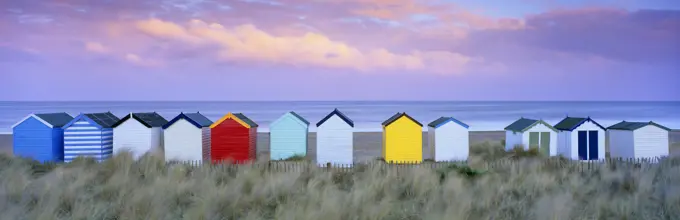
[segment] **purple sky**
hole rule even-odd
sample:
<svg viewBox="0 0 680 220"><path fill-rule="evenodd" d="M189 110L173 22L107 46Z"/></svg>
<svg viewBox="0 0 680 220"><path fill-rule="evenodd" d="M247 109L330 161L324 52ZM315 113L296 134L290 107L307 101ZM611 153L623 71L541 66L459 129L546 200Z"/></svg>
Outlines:
<svg viewBox="0 0 680 220"><path fill-rule="evenodd" d="M492 1L464 0L229 0L127 0L105 1L67 0L6 0L0 3L0 100L613 100L680 100L680 4L675 0L514 0Z"/></svg>

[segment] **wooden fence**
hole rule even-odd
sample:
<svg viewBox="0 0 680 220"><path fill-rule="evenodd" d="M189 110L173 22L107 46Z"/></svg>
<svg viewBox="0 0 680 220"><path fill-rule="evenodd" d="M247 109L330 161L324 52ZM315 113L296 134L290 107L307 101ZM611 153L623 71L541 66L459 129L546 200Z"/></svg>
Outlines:
<svg viewBox="0 0 680 220"><path fill-rule="evenodd" d="M254 163L236 164L227 162L219 163L208 163L197 161L177 161L166 163L169 165L180 165L196 167L204 167L228 169L249 168L264 169L275 172L298 172L311 169L318 169L332 171L345 171L350 172L357 168L362 169L379 166L385 168L402 169L425 168L433 169L456 168L468 167L468 161L462 161L429 162L413 163L387 163L379 161L365 163L347 164L320 164L304 161L273 161ZM600 170L604 168L611 169L648 169L656 167L680 167L680 158L674 158L670 159L660 158L620 159L614 159L581 161L553 158L549 159L519 160L508 159L483 163L479 166L475 166L476 169L485 170L518 169L525 169L534 167L540 169L566 169L580 171L589 171Z"/></svg>

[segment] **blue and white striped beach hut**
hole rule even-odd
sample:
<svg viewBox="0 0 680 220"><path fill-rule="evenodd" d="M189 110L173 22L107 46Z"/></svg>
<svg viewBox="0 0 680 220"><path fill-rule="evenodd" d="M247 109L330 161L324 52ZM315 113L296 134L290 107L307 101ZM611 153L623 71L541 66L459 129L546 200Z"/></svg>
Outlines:
<svg viewBox="0 0 680 220"><path fill-rule="evenodd" d="M110 112L102 113L81 114L76 117L70 122L64 126L64 162L70 162L78 156L88 157L92 157L99 161L102 161L111 157L113 149L113 132L112 125L121 120Z"/></svg>

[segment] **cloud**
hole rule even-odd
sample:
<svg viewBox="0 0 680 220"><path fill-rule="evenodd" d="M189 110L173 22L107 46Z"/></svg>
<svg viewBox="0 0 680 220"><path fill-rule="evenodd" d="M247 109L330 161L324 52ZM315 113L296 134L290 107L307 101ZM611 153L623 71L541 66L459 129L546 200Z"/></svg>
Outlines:
<svg viewBox="0 0 680 220"><path fill-rule="evenodd" d="M131 53L127 53L126 55L125 53L124 59L129 62L139 66L150 67L157 67L161 65L162 64L158 61L149 59L144 59L139 56L139 55Z"/></svg>
<svg viewBox="0 0 680 220"><path fill-rule="evenodd" d="M24 49L26 48L21 49L4 46L0 44L0 64L27 63L41 62L45 61L44 57L40 56L40 53L32 49Z"/></svg>
<svg viewBox="0 0 680 220"><path fill-rule="evenodd" d="M109 49L100 43L96 42L86 42L85 45L85 50L96 53L108 53L109 51Z"/></svg>
<svg viewBox="0 0 680 220"><path fill-rule="evenodd" d="M453 47L452 49L473 54L486 52L485 58L497 52L504 51L503 56L512 58L508 53L513 46L516 55L525 56L532 50L539 50L550 51L552 55L543 54L532 59L557 59L562 54L584 57L597 57L624 62L661 63L676 63L680 56L680 25L680 11L656 10L648 10L630 11L618 9L598 8L581 8L583 9L555 10L526 17L526 28L519 30L484 30L470 33L469 40L462 46L468 48Z"/></svg>
<svg viewBox="0 0 680 220"><path fill-rule="evenodd" d="M415 50L409 53L397 54L384 48L360 49L343 42L334 41L328 37L322 34L311 32L296 36L276 36L259 29L253 25L246 24L229 28L217 23L209 23L199 20L191 20L189 24L183 25L156 19L138 21L135 26L141 31L146 34L163 39L169 39L196 45L215 45L219 59L230 61L255 61L304 66L318 66L336 68L351 68L363 71L381 69L406 70L423 70L443 74L451 74L460 73L473 59L461 54L443 51L423 51Z"/></svg>
<svg viewBox="0 0 680 220"><path fill-rule="evenodd" d="M629 62L652 63L675 67L680 55L680 19L677 10L643 10L633 11L624 9L583 7L591 4L581 3L557 10L536 1L543 6L530 9L505 9L501 6L466 2L465 6L441 0L288 0L276 5L244 1L147 0L133 1L92 2L77 0L51 2L29 0L8 2L7 9L19 9L6 12L9 19L0 19L0 32L8 34L0 35L0 44L16 49L27 48L40 48L41 56L50 59L68 59L80 56L89 57L82 52L105 53L114 60L132 62L124 58L128 53L136 55L142 63L146 62L176 65L179 61L211 63L216 60L238 63L272 63L280 65L310 66L361 70L367 72L396 72L401 69L416 72L450 74L463 73L476 74L480 69L502 70L517 70L539 63L560 68L564 66L585 65L614 66ZM20 15L44 15L55 20L47 24L19 23ZM502 13L512 13L514 17L498 16L499 9ZM228 6L230 10L220 10L217 6ZM600 58L608 62L594 62Z"/></svg>

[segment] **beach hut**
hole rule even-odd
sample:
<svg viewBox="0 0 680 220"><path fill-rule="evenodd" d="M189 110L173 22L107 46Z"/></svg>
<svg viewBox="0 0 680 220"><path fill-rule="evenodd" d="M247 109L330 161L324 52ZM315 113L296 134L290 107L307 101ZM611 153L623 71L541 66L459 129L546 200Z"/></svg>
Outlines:
<svg viewBox="0 0 680 220"><path fill-rule="evenodd" d="M211 147L210 148L210 157L213 162L217 162L227 160L232 160L238 163L256 159L256 153L257 129L258 125L241 113L228 113L210 126Z"/></svg>
<svg viewBox="0 0 680 220"><path fill-rule="evenodd" d="M525 118L520 118L520 119L511 124L504 129L506 132L506 150L510 150L519 145L523 146L525 150L537 148L541 154L548 156L555 156L557 153L557 135L558 131L552 126L542 120L537 120Z"/></svg>
<svg viewBox="0 0 680 220"><path fill-rule="evenodd" d="M316 160L319 165L324 165L328 163L335 164L353 164L353 133L354 125L353 121L337 109L335 109L316 124L317 128L316 139Z"/></svg>
<svg viewBox="0 0 680 220"><path fill-rule="evenodd" d="M469 126L466 124L452 117L441 117L428 124L428 145L432 156L435 161L454 161L467 160L469 153Z"/></svg>
<svg viewBox="0 0 680 220"><path fill-rule="evenodd" d="M423 132L421 123L411 117L404 112L402 113L397 113L382 123L383 133L382 154L383 158L386 162L401 163L418 163L423 161L422 153L422 136Z"/></svg>
<svg viewBox="0 0 680 220"><path fill-rule="evenodd" d="M163 133L162 126L168 122L167 120L155 112L145 112L143 113L129 113L113 125L112 125L114 134L113 139L113 144L114 154L124 151L128 151L132 154L133 158L137 159L148 152L152 152L163 149Z"/></svg>
<svg viewBox="0 0 680 220"><path fill-rule="evenodd" d="M174 160L185 161L210 161L210 126L213 122L198 112L196 113L181 113L163 126L164 132L164 144L165 160L168 161Z"/></svg>
<svg viewBox="0 0 680 220"><path fill-rule="evenodd" d="M670 129L651 121L649 122L629 122L623 121L606 128L609 135L610 157L615 158L635 159L640 158L651 158L667 156L669 155L669 135Z"/></svg>
<svg viewBox="0 0 680 220"><path fill-rule="evenodd" d="M29 158L42 162L58 162L63 161L63 155L64 151L63 138L64 133L62 127L74 118L66 113L47 113L45 114L30 114L12 126L13 134L13 154L17 156Z"/></svg>
<svg viewBox="0 0 680 220"><path fill-rule="evenodd" d="M299 115L292 111L286 113L270 124L269 128L270 132L270 160L280 160L289 158L293 156L306 156L308 142L307 142L309 122Z"/></svg>
<svg viewBox="0 0 680 220"><path fill-rule="evenodd" d="M584 118L580 117L567 117L555 124L554 128L558 130L557 153L573 160L600 160L605 158L605 135L606 129L589 117Z"/></svg>
<svg viewBox="0 0 680 220"><path fill-rule="evenodd" d="M99 161L102 161L111 157L113 149L113 136L114 132L112 126L121 119L109 112L101 113L80 114L64 126L64 162L70 162L77 157L81 156L86 157L91 157Z"/></svg>

